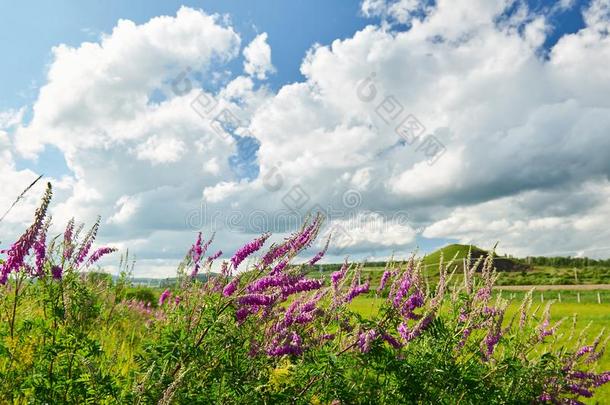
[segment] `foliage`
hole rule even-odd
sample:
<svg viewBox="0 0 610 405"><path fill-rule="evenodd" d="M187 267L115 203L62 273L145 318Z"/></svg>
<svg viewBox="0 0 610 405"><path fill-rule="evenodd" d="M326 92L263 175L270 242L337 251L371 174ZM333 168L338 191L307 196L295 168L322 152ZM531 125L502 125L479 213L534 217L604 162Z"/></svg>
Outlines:
<svg viewBox="0 0 610 405"><path fill-rule="evenodd" d="M128 258L121 259L122 275L116 282L84 275L85 271L112 248L101 248L89 254L100 221L85 235L70 221L62 242L45 241L49 223L45 213L51 197L50 186L33 223L20 240L6 251L7 257L0 270L3 276L0 333L0 399L15 403L328 403L528 403L537 402L574 403L610 379L610 372L595 373L593 366L606 348L602 334L590 343L582 336L564 340L573 344L556 346L558 323L550 323L550 306L541 314L531 311L532 297L528 293L512 319L504 319L508 302L491 294L496 277L492 254L465 268L459 282L454 283L454 266L440 258L439 279L430 284L422 271L422 262L413 257L405 263L388 263L375 289L382 303L377 314L368 319L349 309L354 298L371 292L371 282L362 276L362 267L345 264L325 279L307 277L307 265L293 265L297 256L314 242L323 221L319 216L308 220L297 233L263 251L268 234L255 238L222 264L220 275L209 277L212 265L222 252L205 256L213 240L204 241L200 234L179 267L176 282L161 293L155 306L130 292ZM240 263L260 252L264 252L245 271ZM311 264L324 255L326 247L307 263Z"/></svg>

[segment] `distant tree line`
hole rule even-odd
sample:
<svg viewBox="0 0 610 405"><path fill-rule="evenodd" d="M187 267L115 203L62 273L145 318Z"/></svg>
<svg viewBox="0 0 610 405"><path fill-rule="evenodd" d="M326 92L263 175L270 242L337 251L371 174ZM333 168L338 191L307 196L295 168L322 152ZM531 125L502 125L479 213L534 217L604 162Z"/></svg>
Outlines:
<svg viewBox="0 0 610 405"><path fill-rule="evenodd" d="M513 258L518 262L531 265L538 266L565 267L574 267L578 268L593 267L597 266L602 267L610 267L610 259L593 259L586 257L554 257L532 256L534 257L518 258Z"/></svg>

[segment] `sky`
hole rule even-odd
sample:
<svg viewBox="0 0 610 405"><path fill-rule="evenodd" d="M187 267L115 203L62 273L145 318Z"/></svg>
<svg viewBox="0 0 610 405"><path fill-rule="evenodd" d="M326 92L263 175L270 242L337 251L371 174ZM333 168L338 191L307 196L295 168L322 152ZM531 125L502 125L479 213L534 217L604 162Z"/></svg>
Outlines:
<svg viewBox="0 0 610 405"><path fill-rule="evenodd" d="M304 256L315 254L329 235L332 244L324 261L373 260L430 251L448 243L468 243L514 255L559 255L609 257L610 169L610 72L610 1L415 0L297 1L264 1L118 2L0 2L0 155L0 211L4 212L27 185L41 173L54 187L52 232L60 233L70 218L89 224L102 216L98 244L128 249L138 257L135 275L161 277L170 276L199 231L215 237L214 245L229 257L236 248L268 230L280 241L315 211L327 216L320 240ZM0 223L0 250L25 229L42 194L42 181ZM117 260L110 258L102 263L113 268Z"/></svg>

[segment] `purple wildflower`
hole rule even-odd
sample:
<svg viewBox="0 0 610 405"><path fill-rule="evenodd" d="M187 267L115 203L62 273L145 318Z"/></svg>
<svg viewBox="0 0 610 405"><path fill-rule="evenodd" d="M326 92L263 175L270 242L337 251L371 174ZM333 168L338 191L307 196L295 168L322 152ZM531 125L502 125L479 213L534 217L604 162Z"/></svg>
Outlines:
<svg viewBox="0 0 610 405"><path fill-rule="evenodd" d="M348 292L345 298L345 302L350 302L357 296L361 294L366 293L369 291L370 283L371 282L367 280L366 284L353 286Z"/></svg>
<svg viewBox="0 0 610 405"><path fill-rule="evenodd" d="M408 342L420 336L423 331L430 325L434 317L433 314L430 314L418 322L412 329L409 329L405 323L401 323L398 327L398 331L402 338L407 342Z"/></svg>
<svg viewBox="0 0 610 405"><path fill-rule="evenodd" d="M577 395L589 398L593 396L593 393L587 389L577 384L570 384L568 387L569 390Z"/></svg>
<svg viewBox="0 0 610 405"><path fill-rule="evenodd" d="M73 245L72 241L74 229L75 222L73 217L68 223L65 230L64 235L64 248L63 255L64 259L69 260L72 255L73 249Z"/></svg>
<svg viewBox="0 0 610 405"><path fill-rule="evenodd" d="M171 293L169 289L167 289L160 295L158 305L161 306L166 302L169 297L170 297Z"/></svg>
<svg viewBox="0 0 610 405"><path fill-rule="evenodd" d="M307 291L310 291L318 289L322 287L322 281L314 279L302 279L291 285L286 285L282 287L281 291L284 298L296 293Z"/></svg>
<svg viewBox="0 0 610 405"><path fill-rule="evenodd" d="M548 402L552 400L552 399L551 395L547 393L543 393L538 397L538 401L541 402Z"/></svg>
<svg viewBox="0 0 610 405"><path fill-rule="evenodd" d="M232 295L236 290L239 284L239 279L240 278L236 277L232 280L224 287L223 292L223 296L228 297Z"/></svg>
<svg viewBox="0 0 610 405"><path fill-rule="evenodd" d="M582 357L584 354L589 353L593 351L593 346L589 345L588 346L584 346L579 349L576 353L576 357Z"/></svg>
<svg viewBox="0 0 610 405"><path fill-rule="evenodd" d="M43 273L43 267L46 256L46 230L44 228L40 230L38 238L35 243L34 248L36 260L36 272L40 277Z"/></svg>
<svg viewBox="0 0 610 405"><path fill-rule="evenodd" d="M288 260L282 260L284 261L280 261L273 269L270 273L272 275L274 275L282 272L285 267L287 266L288 262Z"/></svg>
<svg viewBox="0 0 610 405"><path fill-rule="evenodd" d="M223 253L222 250L220 250L215 253L207 258L207 261L210 262L211 262L219 258L222 254Z"/></svg>
<svg viewBox="0 0 610 405"><path fill-rule="evenodd" d="M203 252L202 245L202 233L200 232L199 231L198 236L196 241L193 245L191 249L191 257L193 262L195 263L199 262Z"/></svg>
<svg viewBox="0 0 610 405"><path fill-rule="evenodd" d="M462 336L462 338L458 344L457 349L459 349L463 348L472 332L472 328L467 328L463 331Z"/></svg>
<svg viewBox="0 0 610 405"><path fill-rule="evenodd" d="M287 284L290 280L289 276L282 274L277 275L272 275L266 276L254 281L246 287L246 290L251 293L258 292L262 291L270 287L274 287L281 286Z"/></svg>
<svg viewBox="0 0 610 405"><path fill-rule="evenodd" d="M238 250L231 259L234 268L237 268L241 262L247 258L248 256L257 251L261 248L267 239L269 238L270 234L265 234L260 237L248 243Z"/></svg>
<svg viewBox="0 0 610 405"><path fill-rule="evenodd" d="M377 289L377 291L378 293L382 291L385 287L389 278L393 275L393 272L389 270L385 270L381 278L379 286Z"/></svg>
<svg viewBox="0 0 610 405"><path fill-rule="evenodd" d="M289 343L280 346L275 338L271 346L267 351L267 354L271 356L281 356L289 354L299 356L302 352L302 340L300 336L296 332L292 332Z"/></svg>
<svg viewBox="0 0 610 405"><path fill-rule="evenodd" d="M0 284L6 284L9 274L14 271L18 271L20 267L24 264L25 257L28 255L30 250L34 245L43 225L43 223L52 195L51 183L47 183L47 188L40 207L36 210L35 215L34 222L18 240L6 251L7 257L6 261L0 266Z"/></svg>
<svg viewBox="0 0 610 405"><path fill-rule="evenodd" d="M103 256L114 252L118 250L115 248L108 247L104 247L97 249L89 258L88 263L87 261L87 266L89 266L93 264L99 260L102 256Z"/></svg>
<svg viewBox="0 0 610 405"><path fill-rule="evenodd" d="M411 277L410 273L405 273L401 279L398 287L394 294L393 303L394 307L400 308L402 303L403 298L407 295L412 283Z"/></svg>
<svg viewBox="0 0 610 405"><path fill-rule="evenodd" d="M331 274L331 281L334 289L336 290L338 289L338 285L345 276L347 272L348 268L347 262L345 262L341 268L341 269Z"/></svg>
<svg viewBox="0 0 610 405"><path fill-rule="evenodd" d="M370 350L371 344L373 340L377 337L377 332L373 329L370 330L359 335L358 341L358 345L362 353L368 353Z"/></svg>
<svg viewBox="0 0 610 405"><path fill-rule="evenodd" d="M328 249L329 243L331 238L330 235L329 236L323 249L319 252L309 261L309 265L313 265L317 263L324 256Z"/></svg>
<svg viewBox="0 0 610 405"><path fill-rule="evenodd" d="M62 279L63 271L63 270L60 266L56 265L55 265L51 267L51 273L53 278L57 280L58 280Z"/></svg>
<svg viewBox="0 0 610 405"><path fill-rule="evenodd" d="M257 308L241 307L235 312L237 321L241 324L250 314L256 312Z"/></svg>
<svg viewBox="0 0 610 405"><path fill-rule="evenodd" d="M99 216L97 220L91 229L86 236L82 244L78 254L77 259L75 263L77 266L84 262L92 245L95 240L99 226L101 218Z"/></svg>
<svg viewBox="0 0 610 405"><path fill-rule="evenodd" d="M381 336L383 340L384 340L396 349L401 348L402 346L402 344L395 338L391 335L387 333L383 333Z"/></svg>
<svg viewBox="0 0 610 405"><path fill-rule="evenodd" d="M490 331L485 337L483 342L484 346L483 351L483 356L485 360L489 360L494 351L495 347L499 341L501 337L501 333L495 332Z"/></svg>
<svg viewBox="0 0 610 405"><path fill-rule="evenodd" d="M261 294L248 294L246 295L242 296L238 299L239 305L248 305L265 306L270 305L274 303L276 298L274 296L270 296Z"/></svg>

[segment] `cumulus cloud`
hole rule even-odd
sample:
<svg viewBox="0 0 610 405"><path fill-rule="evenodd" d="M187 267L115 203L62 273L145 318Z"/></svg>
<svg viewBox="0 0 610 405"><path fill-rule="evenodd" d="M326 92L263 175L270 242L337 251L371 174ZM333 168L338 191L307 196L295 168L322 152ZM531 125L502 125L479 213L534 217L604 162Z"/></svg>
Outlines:
<svg viewBox="0 0 610 405"><path fill-rule="evenodd" d="M240 36L220 17L184 7L173 17L159 17L140 25L123 20L98 43L54 47L47 83L41 89L29 124L21 124L22 118L1 118L14 128L0 133L3 176L30 178L34 173L16 171L12 153L34 158L49 144L61 149L71 174L61 182L54 213L60 221L74 215L87 221L100 214L107 219L102 237L132 247L156 275L167 271L168 263L182 256L196 229L217 230L217 247L229 252L267 228L282 236L314 210L328 215L326 234L332 231L338 244L329 257L337 259L346 254L381 257L418 241L417 230L425 226L423 237L461 240L491 246L497 241L512 254L580 252L593 256L607 255L610 236L602 227L607 223L610 165L610 113L608 65L610 58L608 1L594 0L584 11L585 28L562 37L549 49L543 50L551 24L548 17L521 5L507 12L513 1L445 1L429 2L364 0L363 13L408 25L398 28L392 24L370 25L346 38L310 48L301 65L304 81L284 85L274 94L262 82L273 69L266 33L258 36L244 49L244 75L233 75L212 92L206 85L226 76L224 63L240 56ZM257 168L246 178L235 168L246 160ZM253 141L242 148L241 139Z"/></svg>
<svg viewBox="0 0 610 405"><path fill-rule="evenodd" d="M248 74L261 80L265 79L268 73L272 73L274 70L271 60L271 48L267 42L267 33L263 33L256 36L254 40L244 49L243 54L245 59L244 64L244 71Z"/></svg>

